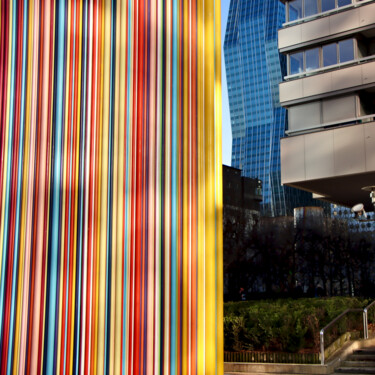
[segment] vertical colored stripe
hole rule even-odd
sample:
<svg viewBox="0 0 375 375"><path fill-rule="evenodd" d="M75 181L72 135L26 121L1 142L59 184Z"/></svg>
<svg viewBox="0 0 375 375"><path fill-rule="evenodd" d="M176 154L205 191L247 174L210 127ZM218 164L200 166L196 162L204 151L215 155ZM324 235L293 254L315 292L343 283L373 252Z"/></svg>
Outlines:
<svg viewBox="0 0 375 375"><path fill-rule="evenodd" d="M0 1L0 373L63 374L223 374L222 293L222 239L220 35L220 3L216 0L36 0Z"/></svg>

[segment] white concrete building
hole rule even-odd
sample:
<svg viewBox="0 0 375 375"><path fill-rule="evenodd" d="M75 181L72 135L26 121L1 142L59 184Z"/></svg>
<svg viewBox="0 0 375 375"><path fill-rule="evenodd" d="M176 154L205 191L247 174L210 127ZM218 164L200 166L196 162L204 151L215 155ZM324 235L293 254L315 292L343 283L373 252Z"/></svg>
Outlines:
<svg viewBox="0 0 375 375"><path fill-rule="evenodd" d="M281 105L288 109L288 136L281 140L281 183L315 193L315 197L334 203L350 207L361 201L369 211L373 210L368 191L363 191L363 187L375 185L375 0L284 0L286 7L286 22L279 31L279 50L287 56L288 72L279 86Z"/></svg>

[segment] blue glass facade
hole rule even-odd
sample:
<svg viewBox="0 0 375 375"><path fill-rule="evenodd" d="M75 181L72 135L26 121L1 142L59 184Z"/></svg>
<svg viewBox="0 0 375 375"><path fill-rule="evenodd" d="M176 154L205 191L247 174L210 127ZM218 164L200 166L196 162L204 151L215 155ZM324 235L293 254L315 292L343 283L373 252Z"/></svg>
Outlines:
<svg viewBox="0 0 375 375"><path fill-rule="evenodd" d="M241 169L244 176L263 180L263 191L262 214L269 216L277 216L292 215L294 207L313 205L317 205L316 201L312 199L311 194L298 190L281 186L280 169L280 138L284 136L287 118L286 110L280 106L278 85L286 74L286 57L279 54L277 43L277 31L285 20L285 6L278 0L231 0L228 16L224 46L224 51L233 142L232 147L232 166Z"/></svg>

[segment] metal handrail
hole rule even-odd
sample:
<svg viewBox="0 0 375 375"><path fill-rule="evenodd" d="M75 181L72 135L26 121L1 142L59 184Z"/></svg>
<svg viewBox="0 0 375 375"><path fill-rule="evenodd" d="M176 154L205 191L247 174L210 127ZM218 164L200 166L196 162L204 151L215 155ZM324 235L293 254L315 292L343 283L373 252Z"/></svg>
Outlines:
<svg viewBox="0 0 375 375"><path fill-rule="evenodd" d="M373 302L364 308L363 313L364 332L364 339L368 340L367 339L369 338L368 329L368 310L373 306L375 306L375 301L373 301Z"/></svg>
<svg viewBox="0 0 375 375"><path fill-rule="evenodd" d="M354 308L356 309L348 309L346 310L338 316L322 329L320 331L320 340L321 360L321 365L324 365L325 361L324 350L324 332L329 328L335 323L348 313L351 312L357 312L362 311L363 313L363 309L359 308Z"/></svg>

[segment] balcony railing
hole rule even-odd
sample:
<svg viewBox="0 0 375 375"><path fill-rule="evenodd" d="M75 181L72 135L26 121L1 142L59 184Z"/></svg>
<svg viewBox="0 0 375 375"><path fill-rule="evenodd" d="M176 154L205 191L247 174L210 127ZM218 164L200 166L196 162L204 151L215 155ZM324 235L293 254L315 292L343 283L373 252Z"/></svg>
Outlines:
<svg viewBox="0 0 375 375"><path fill-rule="evenodd" d="M299 135L309 133L311 133L315 131L319 131L333 127L344 126L366 123L375 121L375 114L371 114L369 115L363 116L346 119L337 120L337 121L319 124L301 129L293 130L286 130L285 133L287 135Z"/></svg>

